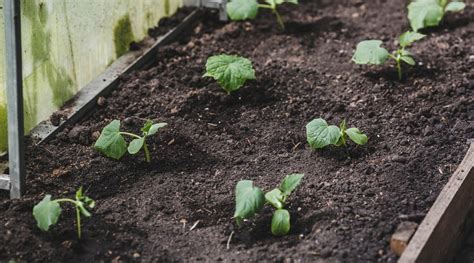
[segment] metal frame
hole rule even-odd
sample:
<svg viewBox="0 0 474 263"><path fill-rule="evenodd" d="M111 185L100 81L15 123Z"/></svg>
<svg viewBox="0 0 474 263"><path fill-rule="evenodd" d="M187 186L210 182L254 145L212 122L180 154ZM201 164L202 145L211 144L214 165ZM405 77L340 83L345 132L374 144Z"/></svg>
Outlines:
<svg viewBox="0 0 474 263"><path fill-rule="evenodd" d="M5 38L6 68L6 82L7 100L8 122L8 145L9 167L9 175L0 175L0 189L10 190L10 195L12 199L20 198L25 191L26 173L24 155L24 124L23 101L22 53L21 40L21 11L20 0L5 0L4 12L5 26Z"/></svg>
<svg viewBox="0 0 474 263"><path fill-rule="evenodd" d="M226 12L226 7L228 0L185 0L184 3L185 5L190 6L203 7L208 8L219 9L219 16L221 21L227 21L228 19L227 10Z"/></svg>

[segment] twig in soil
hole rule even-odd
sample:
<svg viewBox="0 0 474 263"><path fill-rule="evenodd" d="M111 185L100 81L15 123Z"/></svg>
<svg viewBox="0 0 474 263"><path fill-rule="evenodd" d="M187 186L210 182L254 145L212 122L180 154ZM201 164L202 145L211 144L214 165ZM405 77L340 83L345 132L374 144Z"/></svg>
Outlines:
<svg viewBox="0 0 474 263"><path fill-rule="evenodd" d="M228 251L230 248L230 243L234 234L234 231L232 231L227 241L226 248Z"/></svg>
<svg viewBox="0 0 474 263"><path fill-rule="evenodd" d="M191 231L195 229L199 223L200 221L199 220L197 221L193 224L193 227L192 225L189 231Z"/></svg>
<svg viewBox="0 0 474 263"><path fill-rule="evenodd" d="M205 208L201 208L210 214L212 214L214 213L210 210Z"/></svg>
<svg viewBox="0 0 474 263"><path fill-rule="evenodd" d="M301 143L302 142L299 142L295 145L294 146L292 149L293 152L298 148Z"/></svg>

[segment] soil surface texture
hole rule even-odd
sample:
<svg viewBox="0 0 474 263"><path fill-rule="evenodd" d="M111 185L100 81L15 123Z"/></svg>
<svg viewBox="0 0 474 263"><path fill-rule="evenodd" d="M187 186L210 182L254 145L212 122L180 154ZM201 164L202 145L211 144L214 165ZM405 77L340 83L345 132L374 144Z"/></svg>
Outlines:
<svg viewBox="0 0 474 263"><path fill-rule="evenodd" d="M100 100L96 110L74 126L69 127L51 142L38 146L28 143L27 161L28 167L27 193L22 200L9 200L6 193L0 194L0 261L15 260L21 262L192 262L196 261L345 262L394 262L397 258L389 249L389 238L401 221L420 222L467 151L467 140L474 137L474 10L470 5L461 13L447 15L439 27L425 31L428 36L410 49L418 62L416 67L405 68L405 79L399 82L393 63L375 67L357 66L350 61L357 42L367 39L382 39L389 50L395 48L397 36L409 29L405 1L371 0L306 0L297 5L285 5L280 9L286 22L286 31L279 30L275 17L264 9L254 21L220 23L216 13L206 13L190 35L160 50L155 62L143 70L123 77L120 87L109 96ZM249 179L266 191L276 187L285 175L296 172L306 173L302 183L288 200L292 226L289 236L273 237L270 231L271 209L267 209L238 229L232 218L234 211L234 187L240 179ZM146 119L169 123L167 127L148 140L153 162L146 163L142 152L135 156L126 155L121 161L110 160L97 152L92 147L102 128L114 119L121 119L123 130L137 133ZM91 218L83 220L83 240L76 239L73 208L65 206L59 222L46 233L39 231L31 214L33 206L47 194L58 197L71 197L81 185L98 202ZM211 78L202 78L207 57L221 53L242 55L254 61L257 79L249 82L240 90L228 96ZM318 116L335 125L345 118L349 127L357 127L369 136L368 145L312 151L306 142L305 125ZM226 244L232 231L235 231L228 248Z"/></svg>

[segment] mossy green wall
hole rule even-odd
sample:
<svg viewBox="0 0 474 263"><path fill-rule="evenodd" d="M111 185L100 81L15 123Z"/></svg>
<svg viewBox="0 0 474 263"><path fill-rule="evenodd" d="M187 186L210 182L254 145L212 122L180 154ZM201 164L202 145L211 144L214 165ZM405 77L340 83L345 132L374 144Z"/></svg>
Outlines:
<svg viewBox="0 0 474 263"><path fill-rule="evenodd" d="M76 94L80 88L84 86L98 75L119 56L124 54L128 49L130 42L142 40L146 36L148 28L155 26L160 18L173 13L181 4L181 0L31 0L22 0L22 27L24 89L25 127L28 131L41 121L46 119L66 101ZM4 40L3 7L0 12L0 152L6 149L6 127L4 66ZM0 6L3 6L4 0L0 0Z"/></svg>

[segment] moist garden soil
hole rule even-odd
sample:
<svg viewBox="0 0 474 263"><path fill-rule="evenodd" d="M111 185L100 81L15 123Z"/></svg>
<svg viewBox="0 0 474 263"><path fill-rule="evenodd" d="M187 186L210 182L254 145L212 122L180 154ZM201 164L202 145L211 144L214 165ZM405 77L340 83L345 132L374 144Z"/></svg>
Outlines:
<svg viewBox="0 0 474 263"><path fill-rule="evenodd" d="M111 262L268 261L342 261L357 262L397 260L388 247L391 234L399 223L406 220L420 222L467 151L467 139L473 138L474 104L474 9L470 6L460 14L448 14L440 27L426 31L429 36L411 48L420 65L406 69L407 77L399 83L393 64L377 67L356 66L350 60L356 44L363 39L382 39L389 48L394 48L396 37L408 29L405 1L363 1L359 0L307 1L297 6L287 5L280 9L287 23L287 31L280 31L273 15L263 10L257 19L250 22L220 23L214 13L206 13L191 35L161 49L154 63L145 69L123 77L120 87L108 97L101 100L95 111L75 125L69 127L51 142L38 146L28 143L27 150L28 178L26 196L21 200L10 201L5 193L0 198L0 260L55 262ZM295 172L305 173L302 184L289 200L292 226L289 236L273 237L270 232L271 210L267 210L238 230L233 221L235 184L242 179L250 179L266 191L275 187L285 175ZM124 130L137 132L147 118L170 124L149 140L152 157L151 165L145 162L143 154L125 157L120 161L111 160L96 152L92 146L102 128L113 119L120 119ZM80 185L98 202L92 218L84 220L82 242L76 239L73 208L66 208L58 224L45 234L39 230L31 214L33 206L47 194L71 197ZM343 118L369 135L367 146L311 151L306 143L305 125L319 116L337 125ZM238 54L250 58L256 67L257 80L248 82L241 90L229 96L211 79L202 78L207 57L222 53ZM226 243L232 231L236 231L227 250Z"/></svg>

